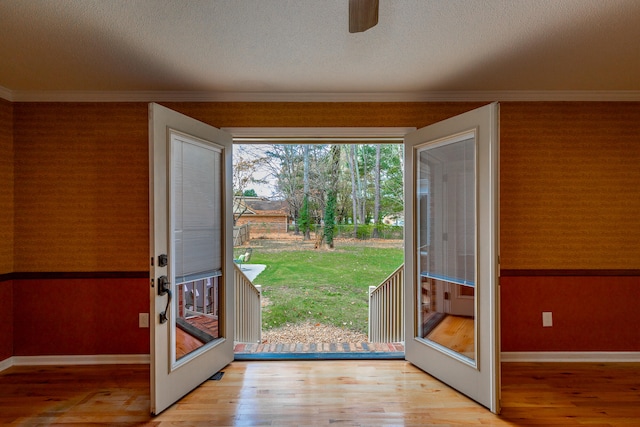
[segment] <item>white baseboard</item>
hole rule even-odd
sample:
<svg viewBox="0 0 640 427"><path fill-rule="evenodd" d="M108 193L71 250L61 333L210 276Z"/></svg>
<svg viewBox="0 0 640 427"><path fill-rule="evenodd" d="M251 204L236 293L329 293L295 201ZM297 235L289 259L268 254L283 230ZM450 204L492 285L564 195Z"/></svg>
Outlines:
<svg viewBox="0 0 640 427"><path fill-rule="evenodd" d="M129 355L60 355L38 356L13 356L0 362L0 371L8 368L12 366L27 366L50 365L96 365L119 364L150 364L150 356L147 354L131 354Z"/></svg>
<svg viewBox="0 0 640 427"><path fill-rule="evenodd" d="M501 352L501 362L640 362L640 352L561 352Z"/></svg>
<svg viewBox="0 0 640 427"><path fill-rule="evenodd" d="M9 367L13 366L13 357L10 357L1 361L0 362L0 372L4 370L9 368Z"/></svg>
<svg viewBox="0 0 640 427"><path fill-rule="evenodd" d="M59 356L14 356L0 361L0 371L16 366L61 365L117 364L150 364L150 356L146 354L136 355L93 355ZM627 362L640 363L640 352L501 352L501 362Z"/></svg>

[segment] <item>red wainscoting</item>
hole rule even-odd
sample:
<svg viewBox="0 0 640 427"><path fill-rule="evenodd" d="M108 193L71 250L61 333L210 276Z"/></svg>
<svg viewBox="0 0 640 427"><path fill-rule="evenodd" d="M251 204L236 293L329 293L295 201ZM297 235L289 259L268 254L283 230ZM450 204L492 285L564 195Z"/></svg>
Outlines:
<svg viewBox="0 0 640 427"><path fill-rule="evenodd" d="M0 362L8 358L13 356L13 280L6 280L4 281L0 281Z"/></svg>
<svg viewBox="0 0 640 427"><path fill-rule="evenodd" d="M121 278L109 279L92 279L34 279L14 280L13 293L14 356L53 355L149 354L149 328L138 328L138 313L149 313L148 279L125 279Z"/></svg>
<svg viewBox="0 0 640 427"><path fill-rule="evenodd" d="M572 351L640 351L640 277L636 276L593 276L587 277L571 276L567 277L533 276L508 277L502 276L501 281L501 340L503 352ZM553 313L553 327L542 327L542 311L549 311Z"/></svg>

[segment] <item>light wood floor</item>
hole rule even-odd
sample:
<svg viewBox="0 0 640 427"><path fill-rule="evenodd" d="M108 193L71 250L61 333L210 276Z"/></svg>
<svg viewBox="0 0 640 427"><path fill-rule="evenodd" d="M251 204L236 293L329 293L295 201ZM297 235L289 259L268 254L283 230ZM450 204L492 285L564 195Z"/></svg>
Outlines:
<svg viewBox="0 0 640 427"><path fill-rule="evenodd" d="M475 326L475 322L473 318L460 316L446 315L443 320L430 331L426 338L431 340L466 356L475 360L474 334Z"/></svg>
<svg viewBox="0 0 640 427"><path fill-rule="evenodd" d="M548 426L640 426L640 364L520 364L508 363L503 365L503 413L498 417L403 361L323 361L273 362L234 362L226 368L222 381L208 381L159 416L149 417L149 374L147 365L51 367L13 367L0 373L0 424L29 425L73 424L80 425L279 425L395 425L450 426L467 425L520 426L525 425Z"/></svg>

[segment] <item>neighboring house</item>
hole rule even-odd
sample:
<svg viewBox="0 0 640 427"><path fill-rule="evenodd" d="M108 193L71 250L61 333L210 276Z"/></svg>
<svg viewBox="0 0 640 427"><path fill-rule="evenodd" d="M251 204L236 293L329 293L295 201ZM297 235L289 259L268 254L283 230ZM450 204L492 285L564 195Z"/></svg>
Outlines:
<svg viewBox="0 0 640 427"><path fill-rule="evenodd" d="M289 217L287 203L283 200L269 200L265 198L257 197L236 197L234 200L234 217L236 226L240 226L246 224L250 224L250 233L255 237L259 235L273 233L286 233Z"/></svg>

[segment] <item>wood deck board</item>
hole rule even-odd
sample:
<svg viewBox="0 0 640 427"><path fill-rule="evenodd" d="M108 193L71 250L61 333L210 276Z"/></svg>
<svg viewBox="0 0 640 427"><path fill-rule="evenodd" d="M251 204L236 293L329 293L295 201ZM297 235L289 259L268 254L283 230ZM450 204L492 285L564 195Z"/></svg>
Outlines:
<svg viewBox="0 0 640 427"><path fill-rule="evenodd" d="M178 359L191 352L203 346L205 342L179 328L176 328L176 358ZM185 319L184 320L196 328L213 337L218 337L218 320L217 316L203 315L198 316L191 316Z"/></svg>
<svg viewBox="0 0 640 427"><path fill-rule="evenodd" d="M149 415L149 367L144 365L36 367L12 367L0 373L0 425L64 425L68 424L95 425L286 425L392 425L573 426L625 426L640 425L640 364L566 363L503 363L503 413L497 416L429 376L406 361L366 361L234 362L224 369L225 373L221 381L208 381L156 418Z"/></svg>

